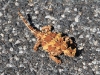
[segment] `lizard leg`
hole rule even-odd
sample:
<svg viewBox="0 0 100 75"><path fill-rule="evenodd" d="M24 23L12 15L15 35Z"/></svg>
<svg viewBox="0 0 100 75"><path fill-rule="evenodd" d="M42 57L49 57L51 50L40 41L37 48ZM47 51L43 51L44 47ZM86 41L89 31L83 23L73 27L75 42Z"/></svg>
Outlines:
<svg viewBox="0 0 100 75"><path fill-rule="evenodd" d="M51 55L49 55L50 58L58 64L62 63L60 62L62 61L55 56Z"/></svg>
<svg viewBox="0 0 100 75"><path fill-rule="evenodd" d="M39 39L38 39L33 48L33 50L37 51L37 50L40 45L41 44Z"/></svg>
<svg viewBox="0 0 100 75"><path fill-rule="evenodd" d="M46 25L48 26L45 26L41 28L42 30L42 32L46 32L51 31L52 26L50 25Z"/></svg>

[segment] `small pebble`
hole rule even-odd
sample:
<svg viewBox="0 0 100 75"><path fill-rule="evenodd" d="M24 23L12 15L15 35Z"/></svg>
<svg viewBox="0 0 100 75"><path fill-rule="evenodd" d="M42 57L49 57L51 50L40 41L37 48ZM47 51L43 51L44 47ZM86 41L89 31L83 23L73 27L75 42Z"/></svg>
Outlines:
<svg viewBox="0 0 100 75"><path fill-rule="evenodd" d="M65 8L64 12L71 12L69 8Z"/></svg>
<svg viewBox="0 0 100 75"><path fill-rule="evenodd" d="M83 69L87 69L87 66L83 66Z"/></svg>
<svg viewBox="0 0 100 75"><path fill-rule="evenodd" d="M57 25L58 29L60 29L62 27L59 25Z"/></svg>
<svg viewBox="0 0 100 75"><path fill-rule="evenodd" d="M58 20L52 16L48 15L44 17L51 20Z"/></svg>
<svg viewBox="0 0 100 75"><path fill-rule="evenodd" d="M96 59L92 61L93 64L97 64L97 60Z"/></svg>
<svg viewBox="0 0 100 75"><path fill-rule="evenodd" d="M89 63L87 64L91 66L92 64L93 63Z"/></svg>
<svg viewBox="0 0 100 75"><path fill-rule="evenodd" d="M29 34L27 33L25 33L25 35L28 39L29 38Z"/></svg>
<svg viewBox="0 0 100 75"><path fill-rule="evenodd" d="M21 50L18 52L21 54L25 53Z"/></svg>
<svg viewBox="0 0 100 75"><path fill-rule="evenodd" d="M93 40L94 45L97 46L98 45L98 41L97 40L95 41Z"/></svg>
<svg viewBox="0 0 100 75"><path fill-rule="evenodd" d="M80 15L77 15L75 18L75 22L79 22L80 21L79 17L80 19Z"/></svg>
<svg viewBox="0 0 100 75"><path fill-rule="evenodd" d="M28 63L28 60L27 59L23 59L23 63Z"/></svg>
<svg viewBox="0 0 100 75"><path fill-rule="evenodd" d="M35 19L37 19L37 16L32 16L33 21Z"/></svg>
<svg viewBox="0 0 100 75"><path fill-rule="evenodd" d="M96 71L96 75L100 75L100 71Z"/></svg>
<svg viewBox="0 0 100 75"><path fill-rule="evenodd" d="M4 34L2 33L0 34L3 38L4 36Z"/></svg>
<svg viewBox="0 0 100 75"><path fill-rule="evenodd" d="M91 30L94 32L98 31L97 30L95 27Z"/></svg>
<svg viewBox="0 0 100 75"><path fill-rule="evenodd" d="M50 5L48 9L46 10L51 11L53 10L51 6Z"/></svg>
<svg viewBox="0 0 100 75"><path fill-rule="evenodd" d="M17 44L21 43L20 42L20 40L18 40L14 43Z"/></svg>
<svg viewBox="0 0 100 75"><path fill-rule="evenodd" d="M83 59L83 56L80 56L81 59Z"/></svg>
<svg viewBox="0 0 100 75"><path fill-rule="evenodd" d="M98 17L98 13L95 13L94 16L97 17Z"/></svg>
<svg viewBox="0 0 100 75"><path fill-rule="evenodd" d="M6 67L14 67L14 65L12 64L6 64Z"/></svg>
<svg viewBox="0 0 100 75"><path fill-rule="evenodd" d="M36 41L36 39L34 38L32 38L32 41Z"/></svg>
<svg viewBox="0 0 100 75"><path fill-rule="evenodd" d="M8 52L5 50L6 49L2 50L2 53L6 54Z"/></svg>
<svg viewBox="0 0 100 75"><path fill-rule="evenodd" d="M8 23L11 23L11 21L8 21Z"/></svg>
<svg viewBox="0 0 100 75"><path fill-rule="evenodd" d="M95 28L90 28L90 31L94 33L94 31L95 33L97 29Z"/></svg>
<svg viewBox="0 0 100 75"><path fill-rule="evenodd" d="M83 69L79 68L78 71L81 72L82 70Z"/></svg>
<svg viewBox="0 0 100 75"><path fill-rule="evenodd" d="M98 65L96 65L94 66L95 70L98 70Z"/></svg>
<svg viewBox="0 0 100 75"><path fill-rule="evenodd" d="M60 16L63 18L65 18L65 15L63 14Z"/></svg>
<svg viewBox="0 0 100 75"><path fill-rule="evenodd" d="M28 9L27 8L27 12L29 12L32 10ZM27 13L27 14L28 14L29 13Z"/></svg>
<svg viewBox="0 0 100 75"><path fill-rule="evenodd" d="M100 52L100 48L97 48L96 51Z"/></svg>
<svg viewBox="0 0 100 75"><path fill-rule="evenodd" d="M8 17L10 20L12 18L12 15L8 14L7 18ZM12 21L8 21L10 22Z"/></svg>
<svg viewBox="0 0 100 75"><path fill-rule="evenodd" d="M98 31L97 34L100 34L100 31Z"/></svg>
<svg viewBox="0 0 100 75"><path fill-rule="evenodd" d="M35 28L36 26L39 30L40 28L40 24L35 24Z"/></svg>
<svg viewBox="0 0 100 75"><path fill-rule="evenodd" d="M81 45L78 49L79 50L81 50L85 47L82 46Z"/></svg>
<svg viewBox="0 0 100 75"><path fill-rule="evenodd" d="M17 70L16 75L20 75L20 74Z"/></svg>
<svg viewBox="0 0 100 75"><path fill-rule="evenodd" d="M89 38L90 36L91 35L86 35L86 38Z"/></svg>
<svg viewBox="0 0 100 75"><path fill-rule="evenodd" d="M92 68L93 71L95 71L95 68Z"/></svg>
<svg viewBox="0 0 100 75"><path fill-rule="evenodd" d="M13 38L11 38L10 37L9 42L12 42L13 40Z"/></svg>
<svg viewBox="0 0 100 75"><path fill-rule="evenodd" d="M36 9L35 14L39 14L39 11L37 10Z"/></svg>
<svg viewBox="0 0 100 75"><path fill-rule="evenodd" d="M34 4L32 3L28 3L29 6L34 6Z"/></svg>
<svg viewBox="0 0 100 75"><path fill-rule="evenodd" d="M77 11L77 8L74 8L74 11Z"/></svg>
<svg viewBox="0 0 100 75"><path fill-rule="evenodd" d="M23 50L26 50L26 46L23 46Z"/></svg>
<svg viewBox="0 0 100 75"><path fill-rule="evenodd" d="M3 15L1 11L0 13L0 17L4 16Z"/></svg>
<svg viewBox="0 0 100 75"><path fill-rule="evenodd" d="M53 21L51 22L54 24L57 22Z"/></svg>
<svg viewBox="0 0 100 75"><path fill-rule="evenodd" d="M63 70L64 72L64 69L59 69L60 74Z"/></svg>
<svg viewBox="0 0 100 75"><path fill-rule="evenodd" d="M23 49L22 46L17 47L20 49L18 50L22 50Z"/></svg>
<svg viewBox="0 0 100 75"><path fill-rule="evenodd" d="M85 64L87 63L83 62L82 61L83 65L87 65Z"/></svg>
<svg viewBox="0 0 100 75"><path fill-rule="evenodd" d="M45 54L44 54L39 55L43 58L44 56L45 58Z"/></svg>
<svg viewBox="0 0 100 75"><path fill-rule="evenodd" d="M84 38L83 35L80 35L79 38Z"/></svg>
<svg viewBox="0 0 100 75"><path fill-rule="evenodd" d="M17 29L14 28L11 30L15 31Z"/></svg>
<svg viewBox="0 0 100 75"><path fill-rule="evenodd" d="M19 61L19 58L16 56L14 56L14 59L17 61Z"/></svg>
<svg viewBox="0 0 100 75"><path fill-rule="evenodd" d="M13 51L13 48L11 46L10 51Z"/></svg>
<svg viewBox="0 0 100 75"><path fill-rule="evenodd" d="M19 3L17 2L15 2L15 6L19 6Z"/></svg>
<svg viewBox="0 0 100 75"><path fill-rule="evenodd" d="M20 64L19 67L24 67L24 68L26 67L22 64Z"/></svg>

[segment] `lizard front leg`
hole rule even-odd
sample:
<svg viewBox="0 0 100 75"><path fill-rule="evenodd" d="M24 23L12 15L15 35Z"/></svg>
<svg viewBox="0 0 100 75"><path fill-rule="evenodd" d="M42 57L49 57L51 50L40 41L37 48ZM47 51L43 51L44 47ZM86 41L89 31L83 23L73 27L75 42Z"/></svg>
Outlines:
<svg viewBox="0 0 100 75"><path fill-rule="evenodd" d="M33 49L33 50L37 51L38 48L41 44L40 39L37 39L37 41L34 46Z"/></svg>

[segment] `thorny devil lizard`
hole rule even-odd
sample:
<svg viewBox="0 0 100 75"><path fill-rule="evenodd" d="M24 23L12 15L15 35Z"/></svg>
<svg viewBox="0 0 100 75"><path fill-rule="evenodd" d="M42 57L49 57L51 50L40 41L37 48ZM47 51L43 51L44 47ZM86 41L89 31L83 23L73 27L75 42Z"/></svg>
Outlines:
<svg viewBox="0 0 100 75"><path fill-rule="evenodd" d="M39 46L42 46L43 50L46 50L44 51L48 52L50 58L54 61L59 64L61 63L61 60L57 58L58 55L63 54L70 57L74 57L76 53L76 44L70 37L66 36L62 36L62 33L58 33L53 31L51 31L52 26L50 25L45 26L40 29L42 30L38 30L31 26L24 17L21 13L22 12L18 12L18 14L24 23L33 34L36 38L37 40L36 44L34 45L33 50L37 51Z"/></svg>

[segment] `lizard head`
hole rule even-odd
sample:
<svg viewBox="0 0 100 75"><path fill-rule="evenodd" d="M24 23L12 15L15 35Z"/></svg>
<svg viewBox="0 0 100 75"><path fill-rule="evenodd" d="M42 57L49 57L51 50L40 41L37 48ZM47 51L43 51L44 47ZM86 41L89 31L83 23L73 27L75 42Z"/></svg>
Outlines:
<svg viewBox="0 0 100 75"><path fill-rule="evenodd" d="M77 47L76 43L69 37L67 35L64 39L66 43L66 48L67 49L63 50L64 55L71 57L74 57L76 53L76 45Z"/></svg>

